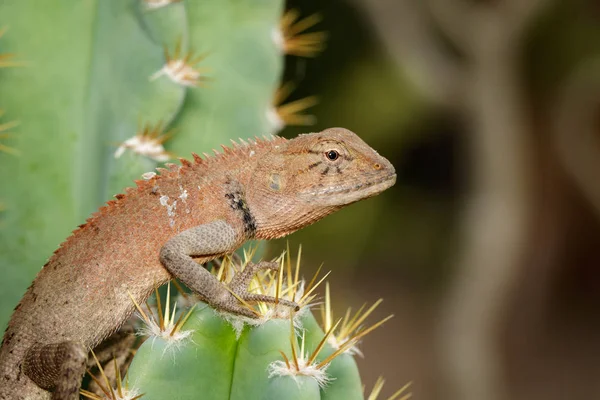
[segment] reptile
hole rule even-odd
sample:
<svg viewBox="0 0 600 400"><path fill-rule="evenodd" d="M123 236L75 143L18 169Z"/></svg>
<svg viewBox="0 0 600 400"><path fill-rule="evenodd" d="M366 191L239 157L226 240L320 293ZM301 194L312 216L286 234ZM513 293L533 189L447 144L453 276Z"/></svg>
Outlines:
<svg viewBox="0 0 600 400"><path fill-rule="evenodd" d="M256 317L238 299L249 303L278 301L270 297L249 293L247 287L249 276L261 269L272 268L272 263L257 263L245 273L239 272L228 288L200 265L233 252L250 239L266 240L282 237L311 224L352 203L376 195L392 186L396 179L394 167L350 130L331 128L321 132L304 134L289 140L280 137L242 141L204 158L193 153L193 161L180 159L181 165L169 164L150 173L110 201L93 214L61 244L41 270L16 307L6 330L0 350L0 399L37 399L72 400L77 399L89 352L120 329L134 311L132 297L141 305L156 287L176 277L216 310L251 318ZM282 306L297 307L294 302L280 300Z"/></svg>

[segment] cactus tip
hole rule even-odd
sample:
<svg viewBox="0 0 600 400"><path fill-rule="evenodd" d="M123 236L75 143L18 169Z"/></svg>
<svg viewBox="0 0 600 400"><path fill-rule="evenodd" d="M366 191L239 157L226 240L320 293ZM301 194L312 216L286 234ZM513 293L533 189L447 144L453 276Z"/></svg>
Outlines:
<svg viewBox="0 0 600 400"><path fill-rule="evenodd" d="M336 352L346 352L352 355L357 355L362 356L362 352L358 349L357 345L360 339L389 320L393 315L387 317L365 329L362 324L371 313L380 305L383 300L379 299L370 307L365 311L366 304L363 304L352 316L352 309L348 308L338 330L334 329L334 333L330 336L328 341L331 346L336 349ZM329 285L327 283L325 301L321 306L321 316L324 331L329 331L332 327L333 316Z"/></svg>
<svg viewBox="0 0 600 400"><path fill-rule="evenodd" d="M326 333L321 342L311 354L305 353L305 337L303 333L300 342L300 349L296 349L296 339L294 317L292 312L290 318L290 338L291 360L280 350L283 360L276 360L269 365L269 378L277 376L290 376L299 384L298 377L301 376L312 377L321 388L325 387L331 379L326 372L330 363L321 363L317 364L316 358L331 332Z"/></svg>
<svg viewBox="0 0 600 400"><path fill-rule="evenodd" d="M174 157L173 154L166 151L163 145L174 133L174 129L163 133L163 124L160 120L156 125L152 126L148 124L139 129L136 135L121 143L114 154L114 158L119 158L124 154L126 150L130 150L135 153L152 159L158 162L165 162Z"/></svg>
<svg viewBox="0 0 600 400"><path fill-rule="evenodd" d="M266 114L268 120L272 128L272 132L278 132L288 125L301 126L307 126L315 124L316 120L315 115L305 114L304 112L318 103L317 96L310 96L283 104L293 91L296 86L291 82L287 82L278 88L273 99L273 105L267 109Z"/></svg>
<svg viewBox="0 0 600 400"><path fill-rule="evenodd" d="M11 67L16 67L26 65L22 62L19 62L14 60L16 56L15 54L11 53L0 53L0 68ZM8 27L3 27L1 28L0 29L0 38L8 31Z"/></svg>
<svg viewBox="0 0 600 400"><path fill-rule="evenodd" d="M16 126L20 124L16 121L11 121L11 122L0 124L0 139L4 139L12 137L7 133L3 133ZM12 147L0 143L0 152L4 152L10 154L15 155L15 156L20 154L19 151ZM1 109L0 111L0 117L1 115Z"/></svg>
<svg viewBox="0 0 600 400"><path fill-rule="evenodd" d="M412 398L412 393L406 393L406 390L411 386L412 382L409 382L406 384L386 400L407 400ZM380 376L376 381L372 390L370 394L366 400L377 400L385 382L385 380Z"/></svg>
<svg viewBox="0 0 600 400"><path fill-rule="evenodd" d="M12 60L16 55L9 53L0 54L0 68L7 67L13 67L18 66L23 64ZM19 124L19 122L15 121L4 123L0 123L0 139L3 139L11 137L6 133L1 133L5 132ZM3 152L14 155L19 155L20 153L14 148L0 143L0 152ZM4 28L0 28L0 38L6 33L8 29L7 27L2 27ZM0 110L0 117L4 114L4 110Z"/></svg>
<svg viewBox="0 0 600 400"><path fill-rule="evenodd" d="M121 378L121 373L118 365L116 359L113 359L114 366L116 374L116 379L117 387L113 388L102 366L93 350L90 350L101 377L97 377L88 369L87 373L102 393L102 395L84 389L80 389L80 393L83 397L94 400L136 400L141 398L145 394L140 394L138 390L134 388L129 388L128 384L123 386Z"/></svg>
<svg viewBox="0 0 600 400"><path fill-rule="evenodd" d="M177 308L176 302L171 309L170 302L170 281L167 285L167 294L165 300L164 311L157 288L155 288L156 308L156 314L147 302L146 305L146 312L137 302L134 297L130 294L129 295L137 310L140 318L144 323L143 327L138 331L138 334L155 338L159 337L166 341L168 345L166 349L171 345L180 343L191 335L192 331L186 330L182 330L182 327L189 318L194 310L195 306L190 308L186 313L181 313L176 320Z"/></svg>
<svg viewBox="0 0 600 400"><path fill-rule="evenodd" d="M190 51L185 54L181 54L180 45L178 42L172 54L165 47L165 56L166 60L164 66L159 70L150 76L150 81L155 80L164 75L165 75L174 82L182 86L189 87L199 87L204 86L205 82L209 81L208 77L203 74L209 70L202 68L198 68L196 65L206 58L207 54L195 55Z"/></svg>
<svg viewBox="0 0 600 400"><path fill-rule="evenodd" d="M290 55L294 55L302 57L314 57L324 50L327 33L322 31L305 33L305 31L311 28L322 20L321 14L313 14L303 19L299 19L300 15L299 11L295 9L291 9L282 16L279 27L275 28L272 34L272 38L276 46L283 52Z"/></svg>
<svg viewBox="0 0 600 400"><path fill-rule="evenodd" d="M145 5L146 9L151 10L157 9L168 6L169 5L180 2L182 0L142 0Z"/></svg>

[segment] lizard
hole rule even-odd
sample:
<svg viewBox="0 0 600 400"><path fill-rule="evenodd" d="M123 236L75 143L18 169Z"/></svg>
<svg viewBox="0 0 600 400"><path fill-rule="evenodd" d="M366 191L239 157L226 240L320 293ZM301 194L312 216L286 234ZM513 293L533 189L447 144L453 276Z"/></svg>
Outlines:
<svg viewBox="0 0 600 400"><path fill-rule="evenodd" d="M272 263L257 263L246 273L238 272L228 288L200 265L232 253L250 239L265 240L283 237L313 223L350 204L376 195L395 184L396 176L394 167L354 133L343 128L330 128L320 132L302 134L290 140L279 137L241 141L203 158L193 153L193 161L180 158L180 165L170 164L144 176L93 214L61 244L38 274L16 307L7 327L0 350L0 399L21 400L77 400L89 352L121 327L135 311L130 295L141 305L156 287L176 277L217 311L255 318L236 296L249 303L276 302L275 298L248 293L249 275L261 269L273 268ZM296 303L280 301L284 306L297 307Z"/></svg>

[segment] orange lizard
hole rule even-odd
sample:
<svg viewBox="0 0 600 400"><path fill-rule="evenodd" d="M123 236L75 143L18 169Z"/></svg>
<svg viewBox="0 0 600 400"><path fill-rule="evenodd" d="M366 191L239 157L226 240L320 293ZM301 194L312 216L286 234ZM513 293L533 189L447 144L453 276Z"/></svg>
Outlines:
<svg viewBox="0 0 600 400"><path fill-rule="evenodd" d="M181 166L170 165L168 169L159 169L160 174L145 174L146 180L136 181L137 187L128 189L94 214L63 243L39 273L16 308L5 333L0 352L0 399L37 399L77 400L89 352L121 327L135 309L129 293L140 303L144 302L155 287L173 278L179 279L217 310L253 318L254 314L240 304L236 296L247 302L275 302L274 298L248 293L247 284L258 269L273 268L273 263L258 263L236 276L228 289L204 268L198 265L233 252L249 239L270 239L282 237L310 224L347 205L378 194L394 184L396 177L394 167L353 133L343 128L332 128L321 132L301 135L293 139L258 140L224 149L223 153L203 159L194 154L194 162L181 159ZM297 307L296 303L279 301L285 306Z"/></svg>

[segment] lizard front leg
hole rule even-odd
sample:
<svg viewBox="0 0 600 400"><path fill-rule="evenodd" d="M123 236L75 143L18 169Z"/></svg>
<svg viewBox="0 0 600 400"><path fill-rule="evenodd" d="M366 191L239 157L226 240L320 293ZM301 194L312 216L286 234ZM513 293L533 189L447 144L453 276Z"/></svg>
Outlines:
<svg viewBox="0 0 600 400"><path fill-rule="evenodd" d="M230 291L207 270L199 266L191 257L212 257L233 252L240 241L237 232L225 221L221 220L189 229L170 239L162 248L160 252L160 261L171 274L180 280L216 309L252 318L256 318L255 314L242 305ZM268 296L257 299L255 295L247 292L247 284L242 286L234 277L235 284L230 290L243 300L278 303L298 309L298 304ZM260 263L252 268L254 274L258 269L273 268L272 263ZM246 278L240 281L246 282Z"/></svg>

